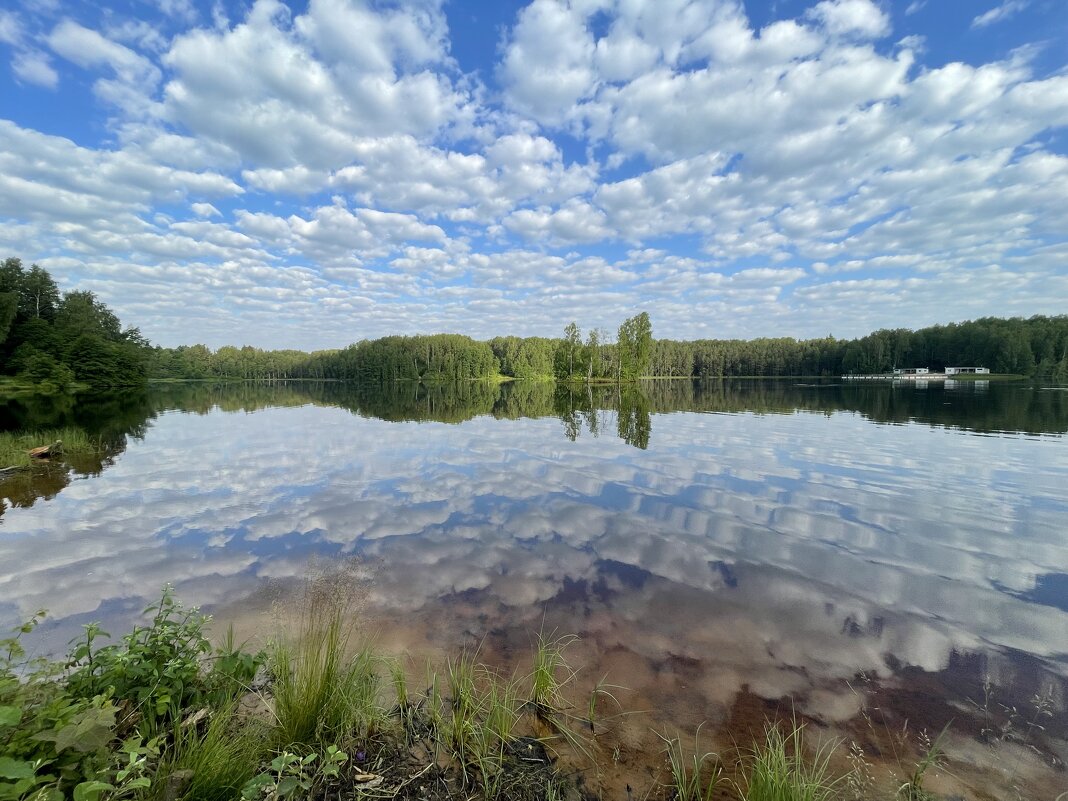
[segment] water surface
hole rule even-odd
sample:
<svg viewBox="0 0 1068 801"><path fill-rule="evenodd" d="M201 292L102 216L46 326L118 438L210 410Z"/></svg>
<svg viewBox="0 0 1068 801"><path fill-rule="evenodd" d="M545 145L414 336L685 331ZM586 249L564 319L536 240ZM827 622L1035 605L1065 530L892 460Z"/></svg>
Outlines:
<svg viewBox="0 0 1068 801"><path fill-rule="evenodd" d="M1064 780L1068 655L1068 394L1064 388L978 382L928 386L785 381L671 382L571 390L547 384L363 388L340 384L177 385L88 403L16 404L0 410L6 427L76 424L100 433L109 445L105 457L0 485L6 508L0 520L0 622L11 625L43 606L51 611L41 642L61 645L92 619L122 630L168 581L180 595L253 632L268 625L264 613L317 564L355 563L371 580L365 621L388 647L421 655L477 643L486 658L507 665L527 652L532 632L555 629L582 637L574 656L592 682L607 674L623 704L649 710L647 717L616 732L618 754L648 748L648 729L665 724L693 728L705 720L725 733L788 706L844 737L863 737L867 710L933 730L955 720L959 760L1012 703L1023 713L1033 696L1050 699L1054 716L1028 731L1033 749L1015 760L1012 781L1047 789Z"/></svg>

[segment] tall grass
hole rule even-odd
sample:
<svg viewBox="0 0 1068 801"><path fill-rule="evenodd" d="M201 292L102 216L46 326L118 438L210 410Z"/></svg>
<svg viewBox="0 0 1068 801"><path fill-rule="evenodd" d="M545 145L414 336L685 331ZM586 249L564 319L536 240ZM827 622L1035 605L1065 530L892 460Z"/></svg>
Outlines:
<svg viewBox="0 0 1068 801"><path fill-rule="evenodd" d="M242 787L256 774L259 765L269 752L266 739L258 721L239 720L235 714L235 704L230 704L213 711L203 732L198 731L196 727L181 725L175 728L171 746L164 753L156 775L164 780L153 783L151 794L152 799L180 798L184 801L229 801L240 796ZM175 783L183 774L189 778L180 793Z"/></svg>
<svg viewBox="0 0 1068 801"><path fill-rule="evenodd" d="M565 649L578 639L572 635L557 637L553 634L547 635L540 633L534 648L532 669L530 676L530 688L529 701L536 713L542 717L548 717L566 705L560 690L574 679L576 674L564 656Z"/></svg>
<svg viewBox="0 0 1068 801"><path fill-rule="evenodd" d="M839 785L844 781L844 776L834 776L830 766L831 757L836 747L836 743L822 743L815 748L811 757L807 758L803 723L796 723L785 733L777 726L770 724L766 727L763 741L756 744L744 762L741 794L744 801L828 801L837 797Z"/></svg>
<svg viewBox="0 0 1068 801"><path fill-rule="evenodd" d="M694 752L687 761L680 737L669 738L661 736L665 743L665 750L671 770L672 787L676 801L711 801L721 773L721 767L713 762L717 756L711 752L701 752L699 743L700 727L695 737Z"/></svg>
<svg viewBox="0 0 1068 801"><path fill-rule="evenodd" d="M341 745L371 736L388 722L388 714L381 702L381 677L378 671L380 661L370 645L364 645L349 656L353 636L351 595L343 580L330 576L310 581L302 606L300 623L296 634L284 634L269 647L269 664L274 680L273 694L277 738L283 746Z"/></svg>

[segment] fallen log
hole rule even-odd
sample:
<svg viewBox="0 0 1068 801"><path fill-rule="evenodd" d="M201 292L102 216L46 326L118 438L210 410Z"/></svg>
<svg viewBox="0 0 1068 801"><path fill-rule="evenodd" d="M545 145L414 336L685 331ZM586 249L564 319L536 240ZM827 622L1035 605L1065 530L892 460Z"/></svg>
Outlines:
<svg viewBox="0 0 1068 801"><path fill-rule="evenodd" d="M27 452L30 458L46 459L58 454L62 453L62 441L58 440L47 446L43 446L31 449Z"/></svg>

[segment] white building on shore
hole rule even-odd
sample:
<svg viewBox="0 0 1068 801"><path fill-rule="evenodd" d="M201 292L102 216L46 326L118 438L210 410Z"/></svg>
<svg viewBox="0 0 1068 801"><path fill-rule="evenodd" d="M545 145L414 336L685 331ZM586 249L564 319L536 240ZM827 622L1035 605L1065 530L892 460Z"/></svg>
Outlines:
<svg viewBox="0 0 1068 801"><path fill-rule="evenodd" d="M983 367L947 367L945 369L945 373L947 376L952 375L961 375L968 374L985 375L990 374L990 369Z"/></svg>

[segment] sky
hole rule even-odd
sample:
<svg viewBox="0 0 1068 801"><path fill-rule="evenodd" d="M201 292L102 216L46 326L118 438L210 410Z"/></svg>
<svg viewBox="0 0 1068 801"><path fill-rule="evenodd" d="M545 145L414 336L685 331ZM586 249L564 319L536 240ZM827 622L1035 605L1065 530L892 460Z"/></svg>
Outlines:
<svg viewBox="0 0 1068 801"><path fill-rule="evenodd" d="M47 267L63 289L89 289L155 343L330 348L390 333L459 332L483 339L502 334L559 336L568 321L614 331L623 318L646 310L658 338L854 337L882 327L915 327L986 316L1068 313L1068 6L1061 0L535 0L531 2L316 0L4 0L0 5L0 254Z"/></svg>

